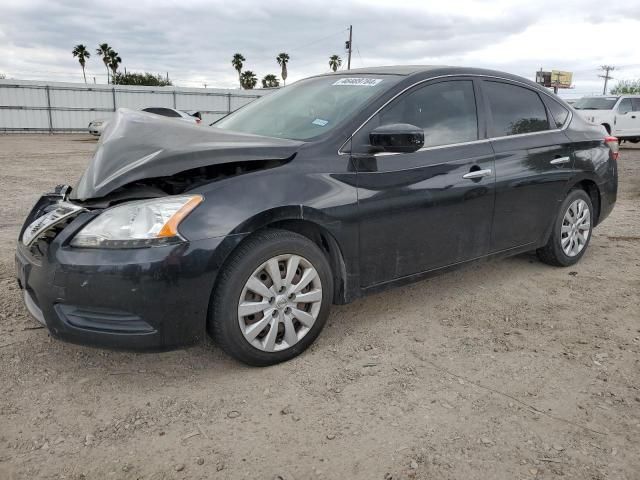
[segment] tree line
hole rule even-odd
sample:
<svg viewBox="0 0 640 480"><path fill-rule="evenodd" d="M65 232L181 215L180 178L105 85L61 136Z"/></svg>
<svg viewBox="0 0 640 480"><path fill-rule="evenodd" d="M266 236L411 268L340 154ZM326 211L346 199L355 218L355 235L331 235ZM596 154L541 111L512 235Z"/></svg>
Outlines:
<svg viewBox="0 0 640 480"><path fill-rule="evenodd" d="M107 71L107 83L110 83L110 78L115 78L118 69L123 60L114 49L106 43L101 43L96 50L96 54L101 57ZM91 55L87 47L82 44L77 44L72 51L73 57L77 57L82 68L84 80L86 84L86 74L85 70L86 62L90 57Z"/></svg>
<svg viewBox="0 0 640 480"><path fill-rule="evenodd" d="M119 53L106 43L102 43L97 46L96 53L102 60L105 66L107 73L107 83L126 85L167 86L171 86L172 82L168 78L147 72L143 73L127 72L122 73L118 70L122 62ZM77 44L72 51L73 57L78 59L82 69L84 81L87 84L85 68L87 60L91 57L91 54L86 46L82 44Z"/></svg>
<svg viewBox="0 0 640 480"><path fill-rule="evenodd" d="M610 94L614 95L629 94L640 94L640 79L635 80L623 80L619 81L617 85L610 90Z"/></svg>
<svg viewBox="0 0 640 480"><path fill-rule="evenodd" d="M258 80L256 74L250 70L243 70L246 59L242 53L235 53L232 58L231 64L238 74L240 87L243 89L253 89L257 84ZM276 61L281 70L282 85L286 85L286 81L288 74L288 64L290 60L290 56L285 51L276 56ZM267 74L262 78L261 82L263 88L270 88L279 87L280 83L275 74ZM342 59L337 55L333 55L329 57L329 67L335 72L342 64Z"/></svg>
<svg viewBox="0 0 640 480"><path fill-rule="evenodd" d="M126 73L117 72L122 60L118 53L106 43L101 43L96 50L96 54L101 57L107 71L107 84L111 81L115 84L163 86L172 85L171 81L167 78L149 73ZM240 87L244 89L254 89L258 82L256 74L250 70L243 70L246 59L241 53L235 53L232 58L231 63L238 74ZM640 79L635 80L623 80L610 90L610 94L614 95L625 94L640 94ZM86 84L86 75L85 68L87 59L92 55L84 44L77 44L72 51L73 58L77 57L82 69L84 80ZM289 54L282 52L276 58L277 63L280 67L283 85L285 85L288 74L287 66L290 60ZM266 74L261 81L263 88L272 88L281 86L275 74ZM335 72L342 64L342 59L337 55L330 55L329 60L329 67ZM3 74L0 78L4 78Z"/></svg>
<svg viewBox="0 0 640 480"><path fill-rule="evenodd" d="M143 73L127 73L125 68L125 74L118 71L123 59L107 42L97 45L96 54L103 60L107 73L107 83L127 85L169 86L173 83L167 78L147 72ZM247 59L240 53L234 53L231 63L238 74L241 89L252 89L256 87L258 79L255 73L250 70L242 70ZM86 84L86 62L92 56L86 45L77 44L72 51L73 58L77 58L82 70L84 80ZM276 60L279 67L283 85L286 85L290 57L288 53L283 52L277 55ZM263 88L274 88L280 86L280 82L275 74L266 74L261 81ZM335 72L342 64L342 59L337 55L330 55L329 60L329 67Z"/></svg>

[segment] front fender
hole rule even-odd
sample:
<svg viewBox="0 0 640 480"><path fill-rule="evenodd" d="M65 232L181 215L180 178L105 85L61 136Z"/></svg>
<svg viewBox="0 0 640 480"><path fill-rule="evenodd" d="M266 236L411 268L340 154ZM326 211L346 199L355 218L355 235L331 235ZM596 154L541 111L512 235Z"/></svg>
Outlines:
<svg viewBox="0 0 640 480"><path fill-rule="evenodd" d="M229 178L202 186L189 192L202 194L206 200L181 223L180 231L187 239L195 241L200 239L251 233L271 223L292 219L311 219L333 232L337 230L336 240L340 240L340 231L346 228L357 228L357 191L352 177L356 174L295 174L282 167L276 169L264 170Z"/></svg>
<svg viewBox="0 0 640 480"><path fill-rule="evenodd" d="M309 174L289 173L280 168L254 172L212 183L190 192L202 194L206 199L180 224L180 233L191 241L207 238L224 237L235 240L224 244L229 247L224 252L225 259L237 244L236 239L242 239L254 232L270 226L282 227L305 224L312 224L327 235L329 250L340 252L341 259L332 266L340 271L340 275L347 283L340 294L345 297L335 300L342 303L355 295L358 284L358 247L359 243L357 213L358 206L355 173L334 174L316 173Z"/></svg>

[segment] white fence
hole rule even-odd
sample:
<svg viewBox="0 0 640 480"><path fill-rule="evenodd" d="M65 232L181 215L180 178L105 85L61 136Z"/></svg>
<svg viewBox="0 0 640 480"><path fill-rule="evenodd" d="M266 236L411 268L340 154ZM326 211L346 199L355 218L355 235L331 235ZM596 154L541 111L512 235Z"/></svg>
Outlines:
<svg viewBox="0 0 640 480"><path fill-rule="evenodd" d="M227 89L133 86L115 85L93 85L15 80L0 80L0 132L62 132L85 131L90 121L100 118L108 118L119 108L141 109L148 107L167 107L182 110L194 110L203 113L203 123L209 124L270 91L257 89L252 91Z"/></svg>

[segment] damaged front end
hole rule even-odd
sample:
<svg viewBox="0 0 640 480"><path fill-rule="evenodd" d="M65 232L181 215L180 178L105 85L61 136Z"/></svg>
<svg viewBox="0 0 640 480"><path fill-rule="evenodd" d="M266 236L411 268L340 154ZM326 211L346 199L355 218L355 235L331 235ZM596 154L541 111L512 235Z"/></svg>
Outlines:
<svg viewBox="0 0 640 480"><path fill-rule="evenodd" d="M99 200L112 195L115 201L124 197L132 198L128 192L123 194L123 190L130 190L139 198L149 198L155 196L181 194L198 185L247 172L278 166L291 160L303 142L298 141L239 133L213 127L205 128L142 112L120 109L113 118L101 138L94 156L70 197L72 201L105 204Z"/></svg>
<svg viewBox="0 0 640 480"><path fill-rule="evenodd" d="M251 172L278 167L290 161L295 155L302 142L233 132L217 128L205 128L143 112L120 109L110 121L98 144L96 151L75 188L59 185L54 192L43 195L29 215L20 234L20 241L27 247L33 250L42 239L46 243L82 212L90 212L95 216L106 209L130 202L150 200L170 196L187 196L189 191L202 185ZM139 246L135 241L125 245L132 247ZM95 246L106 246L106 243L96 242ZM74 246L91 246L87 243Z"/></svg>
<svg viewBox="0 0 640 480"><path fill-rule="evenodd" d="M28 309L36 319L45 324L53 336L73 342L122 348L155 349L189 344L202 338L209 304L209 293L213 287L220 259L243 236L192 235L194 230L179 230L180 223L187 218L197 224L191 211L206 211L202 218L210 219L212 209L204 210L205 194L200 186L232 177L283 165L294 157L302 142L242 134L214 128L203 128L149 114L122 110L110 121L87 168L76 187L60 186L40 198L29 214L19 236L16 254L16 274Z"/></svg>
<svg viewBox="0 0 640 480"><path fill-rule="evenodd" d="M44 240L45 244L54 237L82 212L86 211L86 208L68 201L69 194L72 190L69 185L57 185L54 190L41 196L28 215L20 233L19 239L26 248L33 249L39 241Z"/></svg>

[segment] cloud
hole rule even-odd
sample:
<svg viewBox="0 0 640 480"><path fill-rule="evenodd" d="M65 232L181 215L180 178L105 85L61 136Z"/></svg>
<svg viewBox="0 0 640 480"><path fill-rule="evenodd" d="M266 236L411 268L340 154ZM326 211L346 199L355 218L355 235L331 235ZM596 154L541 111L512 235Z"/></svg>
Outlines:
<svg viewBox="0 0 640 480"><path fill-rule="evenodd" d="M344 48L348 24L354 24L353 67L387 64L412 64L429 63L492 67L531 77L539 67L575 70L575 84L592 88L598 84L597 68L602 62L626 65L623 76L640 76L640 56L630 35L640 28L640 10L623 1L610 1L604 10L600 1L570 0L560 3L544 0L538 2L498 0L485 1L455 0L443 2L372 0L280 1L262 2L245 0L227 1L150 1L96 0L89 3L77 1L11 0L4 6L0 24L0 71L14 78L36 78L63 81L81 81L81 70L70 52L75 44L84 43L94 52L98 43L107 42L115 48L123 59L122 69L167 73L179 85L237 87L237 75L229 63L233 54L240 51L246 57L245 68L253 71L260 77L268 73L281 73L274 57L283 50L290 54L289 81L328 71L328 56L339 53L346 60ZM104 66L95 52L87 64L89 77L103 83L107 77ZM610 47L614 34L617 48L612 53Z"/></svg>

